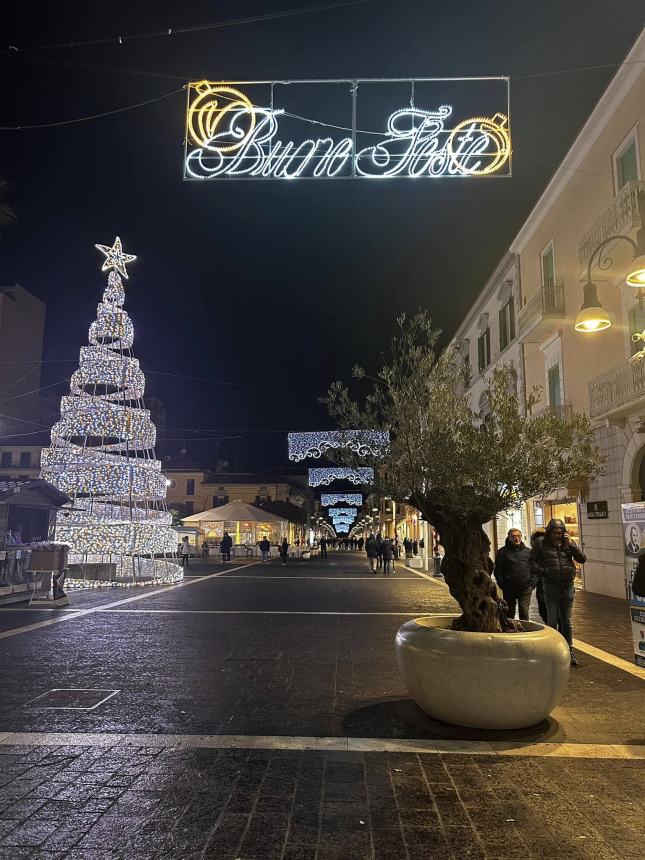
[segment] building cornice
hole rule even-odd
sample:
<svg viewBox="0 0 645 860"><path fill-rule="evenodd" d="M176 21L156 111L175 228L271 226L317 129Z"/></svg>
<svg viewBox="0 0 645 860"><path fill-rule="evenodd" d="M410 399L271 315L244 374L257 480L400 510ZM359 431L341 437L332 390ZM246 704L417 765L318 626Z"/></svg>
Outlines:
<svg viewBox="0 0 645 860"><path fill-rule="evenodd" d="M483 307L490 298L495 295L502 282L508 278L509 270L517 271L517 255L509 251L504 256L495 269L453 336L451 343L458 342L464 338L469 330L476 322L482 311Z"/></svg>

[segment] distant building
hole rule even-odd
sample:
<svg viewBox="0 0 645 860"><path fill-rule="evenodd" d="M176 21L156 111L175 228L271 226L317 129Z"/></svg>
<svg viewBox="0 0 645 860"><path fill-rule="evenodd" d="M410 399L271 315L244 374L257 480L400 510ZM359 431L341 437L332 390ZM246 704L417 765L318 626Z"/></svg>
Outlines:
<svg viewBox="0 0 645 860"><path fill-rule="evenodd" d="M26 429L20 421L35 419L38 413L38 392L41 382L41 367L46 305L18 283L12 286L0 287L0 407L1 435Z"/></svg>

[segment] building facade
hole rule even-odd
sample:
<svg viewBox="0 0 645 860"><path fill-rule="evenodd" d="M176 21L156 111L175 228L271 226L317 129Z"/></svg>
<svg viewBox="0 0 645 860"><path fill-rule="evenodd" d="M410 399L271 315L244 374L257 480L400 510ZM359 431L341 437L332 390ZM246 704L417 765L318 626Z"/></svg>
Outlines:
<svg viewBox="0 0 645 860"><path fill-rule="evenodd" d="M640 345L631 338L645 329L645 302L639 300L638 291L623 284L633 254L628 242L617 240L598 253L602 241L621 233L635 239L641 225L640 206L645 197L645 29L613 78L561 164L509 248L507 260L516 259L516 280L513 288L516 299L515 339L505 352L517 362L518 384L525 393L538 385L542 392L541 408L563 415L583 411L592 418L599 447L607 460L604 473L582 488L561 488L548 499L531 499L521 516L524 533L556 516L564 519L572 536L583 544L588 560L582 575L586 590L619 597L626 597L621 503L645 499L645 363L628 361ZM578 333L574 327L590 262L592 280L597 284L600 300L612 319L612 328L596 333ZM455 337L455 346L476 336L480 343L486 320L495 322L495 283L494 276L483 290ZM473 374L472 394L474 409L478 402L477 373ZM478 360L478 354L470 343L471 362ZM491 344L495 344L495 331L491 331ZM493 353L489 367L494 366L496 357Z"/></svg>
<svg viewBox="0 0 645 860"><path fill-rule="evenodd" d="M40 386L45 314L45 304L22 286L15 284L11 286L0 287L0 411L5 432L25 432L24 419L34 419L38 412L38 390Z"/></svg>

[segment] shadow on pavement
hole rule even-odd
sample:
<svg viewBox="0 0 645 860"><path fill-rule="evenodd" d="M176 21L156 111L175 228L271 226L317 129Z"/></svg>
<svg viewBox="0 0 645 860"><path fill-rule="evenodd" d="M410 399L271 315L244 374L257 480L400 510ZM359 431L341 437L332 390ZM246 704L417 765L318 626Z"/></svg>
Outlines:
<svg viewBox="0 0 645 860"><path fill-rule="evenodd" d="M371 737L401 739L422 739L502 741L510 741L517 740L535 742L546 742L554 738L560 729L558 722L551 718L527 729L498 731L467 728L444 723L429 716L410 699L401 699L393 701L381 702L357 709L346 716L341 723L344 734L349 737Z"/></svg>

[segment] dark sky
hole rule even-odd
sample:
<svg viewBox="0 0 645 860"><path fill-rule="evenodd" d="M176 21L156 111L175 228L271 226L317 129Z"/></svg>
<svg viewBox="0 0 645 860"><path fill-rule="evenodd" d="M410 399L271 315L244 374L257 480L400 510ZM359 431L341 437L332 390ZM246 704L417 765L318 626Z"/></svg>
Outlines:
<svg viewBox="0 0 645 860"><path fill-rule="evenodd" d="M334 378L347 377L354 361L374 367L391 334L396 314L426 306L447 336L452 333L513 237L610 78L612 68L548 75L539 73L621 62L643 23L643 0L560 0L439 3L428 0L382 0L309 14L167 37L72 48L37 47L233 19L316 5L315 0L208 2L61 2L54 7L23 0L3 4L2 39L22 50L2 54L0 125L56 122L134 104L180 88L186 80L431 76L511 75L514 162L512 179L419 181L181 182L184 94L130 112L62 128L0 132L0 172L10 183L9 197L20 218L0 242L0 281L21 283L47 303L45 384L70 375L83 342L103 285L96 242L110 244L118 232L126 250L139 255L127 286L127 309L135 323L135 351L146 373L149 391L167 403L169 451L186 445L198 460L215 448L203 438L251 433L252 441L222 441L231 457L238 446L241 466L266 471L279 464L287 446L280 430L321 428L327 421L316 399ZM267 387L239 387L165 376L161 372Z"/></svg>

